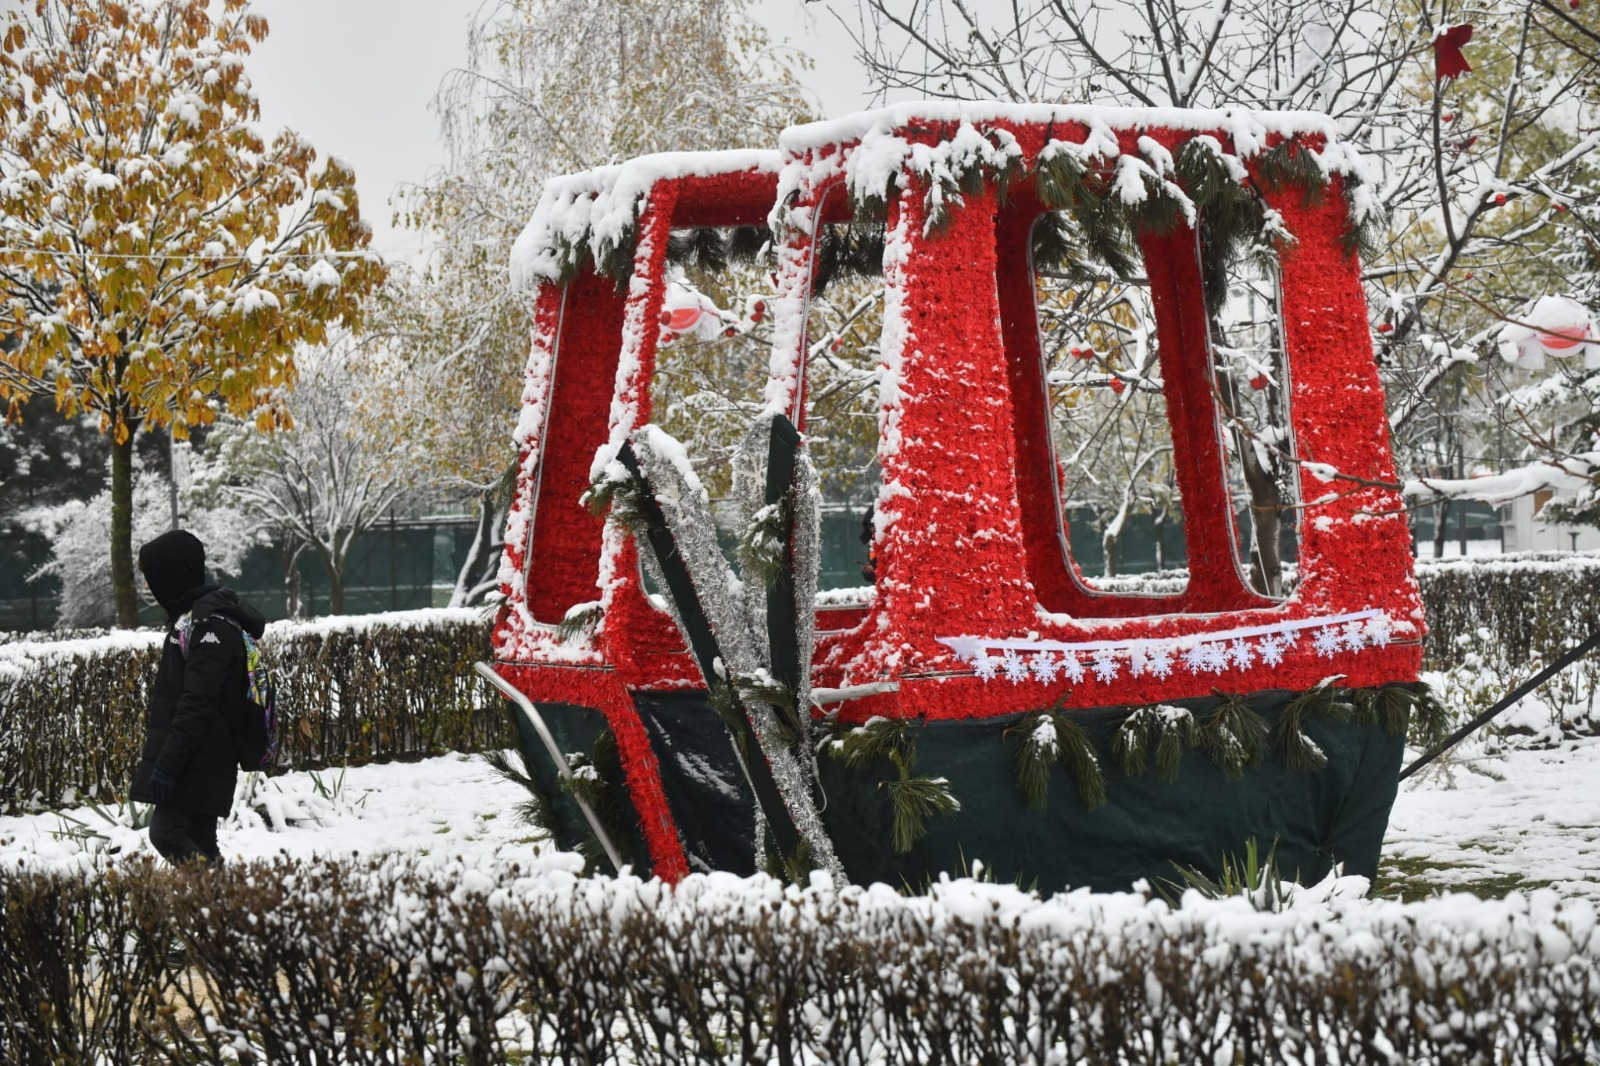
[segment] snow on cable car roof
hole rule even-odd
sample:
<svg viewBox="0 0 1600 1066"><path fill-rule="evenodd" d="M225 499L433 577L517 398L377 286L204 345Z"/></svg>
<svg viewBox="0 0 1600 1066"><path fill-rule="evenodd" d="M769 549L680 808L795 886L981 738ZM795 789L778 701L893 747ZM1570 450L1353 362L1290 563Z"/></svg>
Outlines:
<svg viewBox="0 0 1600 1066"><path fill-rule="evenodd" d="M660 181L744 172L778 174L783 160L776 150L740 149L720 151L655 153L587 171L551 178L546 184L534 214L513 245L510 264L513 285L522 290L543 281L560 279L563 267L559 249L587 245L597 259L606 247L620 244L637 221L642 198Z"/></svg>

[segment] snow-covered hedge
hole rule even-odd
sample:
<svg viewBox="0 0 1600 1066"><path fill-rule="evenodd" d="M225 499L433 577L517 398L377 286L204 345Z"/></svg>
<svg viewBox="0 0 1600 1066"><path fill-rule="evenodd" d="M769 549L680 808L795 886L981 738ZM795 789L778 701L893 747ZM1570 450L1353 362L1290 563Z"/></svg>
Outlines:
<svg viewBox="0 0 1600 1066"><path fill-rule="evenodd" d="M503 747L511 741L502 704L471 671L472 663L489 657L488 622L479 610L431 610L270 624L265 640L278 680L283 758L290 767L306 768ZM94 638L59 641L24 640L0 645L0 811L37 803L52 804L72 794L108 797L124 792L141 743L147 690L154 677L162 635L155 631L122 632Z"/></svg>
<svg viewBox="0 0 1600 1066"><path fill-rule="evenodd" d="M1419 561L1418 572L1429 629L1425 668L1440 670L1460 665L1471 655L1492 652L1514 666L1550 661L1600 627L1600 555L1589 553L1531 553L1514 555ZM1591 687L1600 677L1600 657L1592 656L1578 667L1589 675Z"/></svg>
<svg viewBox="0 0 1600 1066"><path fill-rule="evenodd" d="M674 889L656 881L577 876L571 856L550 855L537 870L482 871L412 860L238 867L196 876L133 866L66 877L0 872L0 1062L220 1063L249 1051L268 1062L865 1063L1580 1063L1600 1056L1600 941L1593 905L1544 892L1487 902L1460 895L1411 904L1359 900L1364 884L1328 881L1278 913L1259 913L1245 900L1207 901L1191 894L1177 907L1139 895L1064 895L1042 902L1012 887L955 880L910 899L885 886L837 890L820 875L804 888L757 876L693 875ZM183 965L167 961L173 944L187 949Z"/></svg>

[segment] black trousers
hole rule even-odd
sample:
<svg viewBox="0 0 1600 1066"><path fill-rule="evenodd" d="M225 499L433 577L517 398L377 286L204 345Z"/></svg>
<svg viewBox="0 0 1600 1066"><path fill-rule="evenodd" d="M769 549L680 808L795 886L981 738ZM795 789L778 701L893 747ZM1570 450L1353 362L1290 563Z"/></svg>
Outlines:
<svg viewBox="0 0 1600 1066"><path fill-rule="evenodd" d="M167 860L175 865L201 859L211 866L221 866L223 861L217 842L218 816L195 814L166 807L156 806L149 827L150 844Z"/></svg>

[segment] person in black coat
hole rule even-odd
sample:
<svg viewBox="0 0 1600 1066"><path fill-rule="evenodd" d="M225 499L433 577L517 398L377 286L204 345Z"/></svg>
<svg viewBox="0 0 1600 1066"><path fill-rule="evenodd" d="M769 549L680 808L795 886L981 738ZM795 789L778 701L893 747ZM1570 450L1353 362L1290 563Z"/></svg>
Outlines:
<svg viewBox="0 0 1600 1066"><path fill-rule="evenodd" d="M248 710L246 660L241 629L260 639L266 619L229 589L205 582L203 544L188 531L172 530L141 546L138 564L152 594L168 615L166 637L146 716L145 739L130 790L131 799L156 806L150 826L151 845L174 865L199 859L215 865L223 862L217 842L217 822L231 810L237 778L237 756L234 739ZM180 625L186 614L193 615L185 652L180 639Z"/></svg>

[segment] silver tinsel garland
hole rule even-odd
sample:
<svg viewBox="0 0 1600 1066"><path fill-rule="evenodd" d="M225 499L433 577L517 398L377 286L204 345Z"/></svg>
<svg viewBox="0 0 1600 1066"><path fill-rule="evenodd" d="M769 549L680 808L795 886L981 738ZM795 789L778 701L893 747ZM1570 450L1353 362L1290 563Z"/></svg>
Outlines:
<svg viewBox="0 0 1600 1066"><path fill-rule="evenodd" d="M673 460L685 456L682 446L658 427L649 424L632 434L632 445L657 500L721 652L721 667L728 682L770 680L770 647L767 634L765 589L746 584L735 575L722 553L708 501L693 472ZM847 882L813 798L812 766L788 747L774 707L767 702L742 700L754 734L780 794L801 838L810 846L813 861L842 885ZM762 419L745 442L751 446L743 459L741 506L746 521L754 514L747 508L744 493L754 491L758 509L763 493L750 489L758 465L763 486L767 436L771 430L771 419ZM667 586L646 538L637 539L659 588ZM796 603L814 603L815 558L807 598ZM809 640L802 641L802 663L809 663ZM688 641L689 633L674 610L674 618ZM802 721L808 719L804 704L799 704Z"/></svg>

